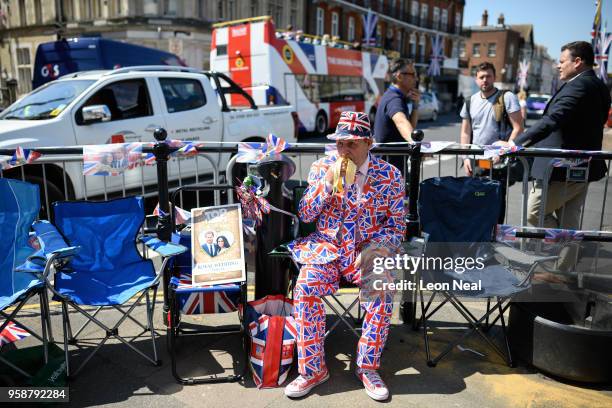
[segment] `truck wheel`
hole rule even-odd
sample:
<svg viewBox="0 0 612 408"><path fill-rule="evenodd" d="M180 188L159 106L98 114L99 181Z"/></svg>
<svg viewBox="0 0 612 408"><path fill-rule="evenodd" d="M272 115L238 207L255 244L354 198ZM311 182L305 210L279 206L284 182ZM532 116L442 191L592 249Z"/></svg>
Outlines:
<svg viewBox="0 0 612 408"><path fill-rule="evenodd" d="M49 207L48 209L45 197L45 192L44 181L42 177L38 176L34 176L26 175L26 181L38 185L40 189L40 195L41 211L40 215L41 219L46 219L50 220L51 212ZM64 200L65 196L61 189L56 186L53 182L47 180L46 186L49 205L50 206L55 202Z"/></svg>
<svg viewBox="0 0 612 408"><path fill-rule="evenodd" d="M315 132L317 136L325 136L328 130L328 120L326 115L324 111L319 111L316 116L315 123Z"/></svg>
<svg viewBox="0 0 612 408"><path fill-rule="evenodd" d="M371 129L374 129L374 124L377 110L373 106L369 113L369 118Z"/></svg>

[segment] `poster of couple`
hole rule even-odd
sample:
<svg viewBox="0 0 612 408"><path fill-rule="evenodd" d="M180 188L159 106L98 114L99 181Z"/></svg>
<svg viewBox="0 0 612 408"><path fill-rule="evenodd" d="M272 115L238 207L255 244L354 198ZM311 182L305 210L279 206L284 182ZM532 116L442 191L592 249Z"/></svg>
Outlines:
<svg viewBox="0 0 612 408"><path fill-rule="evenodd" d="M192 219L192 285L206 285L236 282L246 280L246 275L244 255L244 246L242 232L242 220L240 204L198 208L192 209L191 213Z"/></svg>

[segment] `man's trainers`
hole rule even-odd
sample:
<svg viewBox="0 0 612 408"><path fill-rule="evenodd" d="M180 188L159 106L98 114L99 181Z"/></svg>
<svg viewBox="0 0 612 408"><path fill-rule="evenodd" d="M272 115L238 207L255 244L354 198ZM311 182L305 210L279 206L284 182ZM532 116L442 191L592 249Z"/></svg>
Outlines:
<svg viewBox="0 0 612 408"><path fill-rule="evenodd" d="M383 401L389 399L389 391L387 387L381 378L376 370L373 370L357 368L355 372L358 378L363 384L366 392L368 396L377 401Z"/></svg>
<svg viewBox="0 0 612 408"><path fill-rule="evenodd" d="M299 375L296 379L286 386L284 392L287 397L293 398L297 398L302 397L306 395L316 386L323 383L329 379L329 373L327 369L319 373L309 376Z"/></svg>

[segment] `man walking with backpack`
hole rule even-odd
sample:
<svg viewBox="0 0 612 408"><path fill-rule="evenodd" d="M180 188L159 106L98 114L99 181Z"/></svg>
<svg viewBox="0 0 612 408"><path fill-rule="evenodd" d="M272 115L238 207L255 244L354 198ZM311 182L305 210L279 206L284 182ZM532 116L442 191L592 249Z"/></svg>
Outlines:
<svg viewBox="0 0 612 408"><path fill-rule="evenodd" d="M495 67L490 62L482 62L477 68L475 81L481 90L466 100L460 113L462 119L461 136L461 144L491 145L495 142L513 140L523 132L523 122L518 99L512 92L500 90L494 87L495 75ZM464 161L464 168L467 176L490 176L490 162L480 160L476 160L466 157ZM504 222L507 168L493 171L492 178L499 181L502 185L502 207L500 213L500 222Z"/></svg>

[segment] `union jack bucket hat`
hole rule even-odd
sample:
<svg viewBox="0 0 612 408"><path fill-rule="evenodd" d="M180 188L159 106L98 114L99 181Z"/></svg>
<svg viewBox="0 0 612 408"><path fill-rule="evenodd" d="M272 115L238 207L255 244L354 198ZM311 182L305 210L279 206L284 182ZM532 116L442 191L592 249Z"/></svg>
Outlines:
<svg viewBox="0 0 612 408"><path fill-rule="evenodd" d="M358 112L346 111L341 113L339 121L335 132L327 136L328 139L333 140L367 139L372 139L372 136L369 118L367 114L363 112Z"/></svg>

